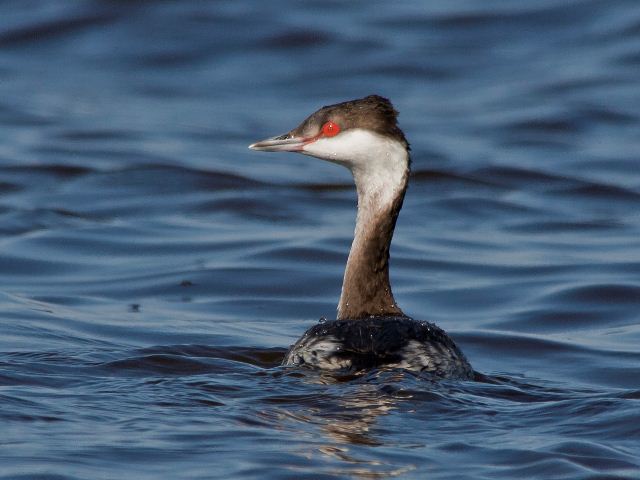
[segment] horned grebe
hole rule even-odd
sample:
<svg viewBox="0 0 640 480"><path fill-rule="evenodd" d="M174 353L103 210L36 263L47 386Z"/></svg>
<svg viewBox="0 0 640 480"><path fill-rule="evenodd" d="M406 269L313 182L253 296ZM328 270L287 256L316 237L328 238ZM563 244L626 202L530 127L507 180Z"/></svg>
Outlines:
<svg viewBox="0 0 640 480"><path fill-rule="evenodd" d="M323 107L311 115L293 130L283 135L267 139L250 145L253 150L276 152L297 152L346 166L352 173L357 190L358 206L355 234L346 267L336 320L315 324L290 348L282 364L287 365L305 365L328 370L358 370L381 366L395 367L424 372L443 378L473 378L473 369L451 338L441 329L432 323L415 320L405 315L395 302L390 286L388 268L390 246L396 222L406 191L410 169L409 145L397 122L397 112L388 99L375 95L364 98Z"/></svg>

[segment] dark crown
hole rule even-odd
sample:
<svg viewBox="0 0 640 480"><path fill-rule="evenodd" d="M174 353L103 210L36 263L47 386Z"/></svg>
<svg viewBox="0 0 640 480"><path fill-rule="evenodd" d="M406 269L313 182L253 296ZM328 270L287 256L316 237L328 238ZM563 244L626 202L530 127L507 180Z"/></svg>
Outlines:
<svg viewBox="0 0 640 480"><path fill-rule="evenodd" d="M384 136L388 136L400 142L409 150L409 145L402 131L398 126L397 121L398 113L388 99L377 95L370 95L366 97L323 107L311 115L304 121L291 133L295 135L314 135L328 120L337 123L342 131L357 128L369 130Z"/></svg>

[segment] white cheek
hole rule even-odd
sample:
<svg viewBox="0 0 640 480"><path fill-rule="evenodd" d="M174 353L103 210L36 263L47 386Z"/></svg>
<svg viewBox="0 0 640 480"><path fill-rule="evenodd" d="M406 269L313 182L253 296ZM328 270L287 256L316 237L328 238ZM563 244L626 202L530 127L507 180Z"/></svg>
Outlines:
<svg viewBox="0 0 640 480"><path fill-rule="evenodd" d="M360 191L373 195L378 201L387 202L395 195L396 187L402 184L408 168L408 154L405 146L394 140L366 130L358 129L352 129L343 132L333 138L322 138L305 146L302 153L343 165L351 170Z"/></svg>
<svg viewBox="0 0 640 480"><path fill-rule="evenodd" d="M335 137L327 138L321 138L303 147L303 153L334 162L343 164L350 168L364 162L375 150L376 145L383 138L378 135L367 131L357 129L352 129L341 133Z"/></svg>

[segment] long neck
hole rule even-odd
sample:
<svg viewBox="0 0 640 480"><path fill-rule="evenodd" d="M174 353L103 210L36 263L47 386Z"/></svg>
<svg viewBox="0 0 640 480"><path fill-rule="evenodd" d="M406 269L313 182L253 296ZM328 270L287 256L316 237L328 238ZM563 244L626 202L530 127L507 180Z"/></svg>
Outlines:
<svg viewBox="0 0 640 480"><path fill-rule="evenodd" d="M407 149L403 148L379 153L384 168L375 170L376 162L372 162L362 168L352 168L358 195L358 211L354 238L346 266L341 296L338 307L338 319L359 319L374 315L404 315L394 300L389 279L389 252L396 221L404 199L409 174Z"/></svg>

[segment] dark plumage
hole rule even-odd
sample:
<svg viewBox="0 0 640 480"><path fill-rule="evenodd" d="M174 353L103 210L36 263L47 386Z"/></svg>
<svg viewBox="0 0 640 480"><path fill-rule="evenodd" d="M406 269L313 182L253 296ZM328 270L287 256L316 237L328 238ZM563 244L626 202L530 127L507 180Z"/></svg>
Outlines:
<svg viewBox="0 0 640 480"><path fill-rule="evenodd" d="M295 129L287 134L293 136L312 137L316 135L324 123L331 120L339 125L343 131L353 128L360 128L372 131L399 141L409 150L409 144L402 130L398 127L397 120L398 113L388 99L377 95L371 95L364 98L340 103L323 107L308 117Z"/></svg>
<svg viewBox="0 0 640 480"><path fill-rule="evenodd" d="M426 372L436 377L445 378L472 379L474 372L463 354L448 335L440 328L430 322L421 322L405 317L384 316L355 320L338 320L314 325L292 346L285 357L283 365L309 365L331 370L356 371L384 366L409 368L415 371Z"/></svg>

